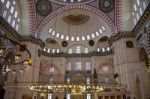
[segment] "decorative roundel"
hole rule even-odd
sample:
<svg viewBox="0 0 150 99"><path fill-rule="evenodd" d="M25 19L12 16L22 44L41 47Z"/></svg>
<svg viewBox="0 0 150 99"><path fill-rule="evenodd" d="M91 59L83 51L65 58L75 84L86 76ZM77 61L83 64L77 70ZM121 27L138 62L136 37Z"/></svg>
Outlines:
<svg viewBox="0 0 150 99"><path fill-rule="evenodd" d="M51 11L52 9L51 2L48 0L38 0L36 4L36 9L39 14L43 16L47 16Z"/></svg>
<svg viewBox="0 0 150 99"><path fill-rule="evenodd" d="M111 12L114 8L114 1L116 0L99 0L99 6L100 10L106 13L107 13Z"/></svg>
<svg viewBox="0 0 150 99"><path fill-rule="evenodd" d="M90 40L89 43L90 46L94 46L94 43L96 43L92 40Z"/></svg>
<svg viewBox="0 0 150 99"><path fill-rule="evenodd" d="M38 49L38 57L42 56L41 55L41 51L42 50Z"/></svg>
<svg viewBox="0 0 150 99"><path fill-rule="evenodd" d="M67 47L68 45L67 41L62 41L62 43L61 43L63 47Z"/></svg>

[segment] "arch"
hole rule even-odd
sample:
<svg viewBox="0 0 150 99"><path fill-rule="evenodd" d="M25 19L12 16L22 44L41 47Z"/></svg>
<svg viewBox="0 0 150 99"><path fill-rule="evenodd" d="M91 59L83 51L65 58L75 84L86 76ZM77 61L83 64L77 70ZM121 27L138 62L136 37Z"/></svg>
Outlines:
<svg viewBox="0 0 150 99"><path fill-rule="evenodd" d="M141 61L145 60L146 56L147 56L147 52L146 52L145 48L141 47L139 51L139 56L140 60L143 60Z"/></svg>
<svg viewBox="0 0 150 99"><path fill-rule="evenodd" d="M95 45L96 49L98 47L104 48L102 47L107 47L109 44L109 37L107 36L102 36L102 38L101 36L97 42L96 43L96 47Z"/></svg>
<svg viewBox="0 0 150 99"><path fill-rule="evenodd" d="M29 23L28 30L29 28L28 33L30 35L35 35L36 29L36 12L35 7L36 9L35 4L35 0L29 0L25 1L27 2L28 11L29 15Z"/></svg>
<svg viewBox="0 0 150 99"><path fill-rule="evenodd" d="M109 83L113 83L114 81L114 68L112 64L108 62L105 62L101 64L97 67L98 79L99 82ZM107 66L109 68L104 68Z"/></svg>
<svg viewBox="0 0 150 99"><path fill-rule="evenodd" d="M64 12L74 9L78 9L88 11L99 16L101 18L106 22L112 33L112 34L116 34L117 32L117 30L115 26L109 17L101 11L93 7L85 5L69 5L71 6L66 6L58 9L47 16L41 23L38 28L36 33L38 34L35 36L40 37L40 33L44 30L45 26L47 25L49 21L56 17L58 15Z"/></svg>
<svg viewBox="0 0 150 99"><path fill-rule="evenodd" d="M99 40L99 42L104 42L109 40L109 37L107 36L102 36Z"/></svg>
<svg viewBox="0 0 150 99"><path fill-rule="evenodd" d="M102 67L107 65L108 66L112 68L114 68L114 67L112 63L104 62L106 63L99 64L97 68L97 70L100 70Z"/></svg>
<svg viewBox="0 0 150 99"><path fill-rule="evenodd" d="M61 52L61 48L59 47L61 47L59 43L54 39L47 38L49 39L45 39L47 40L43 43L45 43L45 47L44 47L43 51L49 53L60 53Z"/></svg>
<svg viewBox="0 0 150 99"><path fill-rule="evenodd" d="M15 53L14 49L10 48L8 50L7 48L4 52L4 55L6 59L10 62L14 63L15 61Z"/></svg>
<svg viewBox="0 0 150 99"><path fill-rule="evenodd" d="M46 69L49 70L49 68L53 67L57 70L58 74L60 71L58 67L56 67L58 66L52 63L49 63L45 64L41 62L40 63L40 72L44 72Z"/></svg>

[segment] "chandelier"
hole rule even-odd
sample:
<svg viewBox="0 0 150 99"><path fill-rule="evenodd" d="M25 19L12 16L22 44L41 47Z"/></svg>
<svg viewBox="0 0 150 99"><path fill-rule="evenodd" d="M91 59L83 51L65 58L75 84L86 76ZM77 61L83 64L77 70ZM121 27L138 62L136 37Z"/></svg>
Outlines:
<svg viewBox="0 0 150 99"><path fill-rule="evenodd" d="M35 92L42 93L62 93L62 92L74 94L90 93L108 92L127 92L126 90L126 86L122 84L112 83L113 84L109 83L107 85L107 83L91 84L50 84L42 85L34 83L29 83L25 85L23 84L18 84L21 86L10 84L6 84L8 85L4 87L7 89L8 88L21 88L28 89Z"/></svg>

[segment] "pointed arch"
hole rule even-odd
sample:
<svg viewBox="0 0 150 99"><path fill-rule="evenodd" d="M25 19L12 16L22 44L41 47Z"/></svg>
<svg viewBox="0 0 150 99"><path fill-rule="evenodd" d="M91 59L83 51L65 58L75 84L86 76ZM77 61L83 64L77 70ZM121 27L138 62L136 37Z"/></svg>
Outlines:
<svg viewBox="0 0 150 99"><path fill-rule="evenodd" d="M113 22L112 21L106 14L99 10L93 7L85 5L69 5L71 6L66 6L58 9L53 12L46 17L41 23L38 28L36 32L37 33L37 37L40 37L40 33L41 34L45 27L49 22L51 20L54 18L58 15L67 11L74 9L78 9L91 12L92 13L99 16L100 18L104 20L110 29L112 34L116 34L117 33L117 29Z"/></svg>
<svg viewBox="0 0 150 99"><path fill-rule="evenodd" d="M35 4L35 0L27 0L28 11L29 15L29 22L28 33L29 35L33 35L34 37L36 30L36 15Z"/></svg>

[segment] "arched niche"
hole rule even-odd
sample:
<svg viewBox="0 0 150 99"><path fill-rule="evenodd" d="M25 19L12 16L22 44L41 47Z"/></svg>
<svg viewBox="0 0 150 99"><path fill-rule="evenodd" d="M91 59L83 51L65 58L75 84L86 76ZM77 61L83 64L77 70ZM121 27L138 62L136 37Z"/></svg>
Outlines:
<svg viewBox="0 0 150 99"><path fill-rule="evenodd" d="M45 41L45 47L46 49L45 50L49 53L59 53L61 48L59 44L56 40L51 38L47 38Z"/></svg>
<svg viewBox="0 0 150 99"><path fill-rule="evenodd" d="M108 36L104 36L100 38L97 43L96 47L99 48L104 48L108 46L109 46L109 37Z"/></svg>

